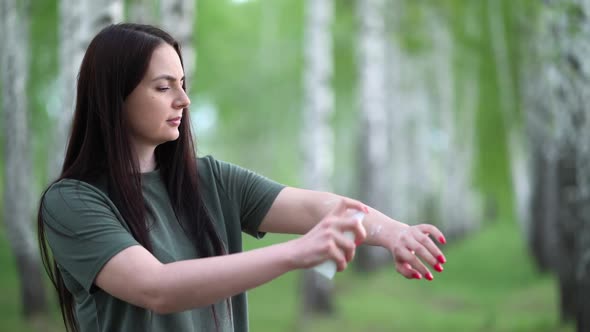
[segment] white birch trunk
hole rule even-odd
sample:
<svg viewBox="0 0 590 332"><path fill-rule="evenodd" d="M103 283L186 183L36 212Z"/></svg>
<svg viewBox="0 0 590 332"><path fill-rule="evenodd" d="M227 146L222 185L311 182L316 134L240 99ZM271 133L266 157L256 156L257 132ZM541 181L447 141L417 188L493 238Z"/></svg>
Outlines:
<svg viewBox="0 0 590 332"><path fill-rule="evenodd" d="M386 2L382 0L359 0L356 7L359 25L359 32L357 40L359 79L359 89L360 125L361 129L359 158L360 170L360 193L361 199L370 205L391 215L388 183L389 167L389 140L387 119L386 66L386 31L385 16ZM358 254L356 259L359 269L367 271L375 268L383 262L388 261L390 256L387 251L381 248L363 246L358 249Z"/></svg>
<svg viewBox="0 0 590 332"><path fill-rule="evenodd" d="M33 230L33 211L35 206L33 197L34 179L30 155L30 135L28 125L27 85L29 69L29 19L25 9L28 4L14 0L0 0L0 23L3 33L3 45L5 46L0 54L0 81L3 82L2 97L4 148L4 188L3 217L7 238L15 258L19 275L23 313L27 317L46 312L46 304L40 260Z"/></svg>
<svg viewBox="0 0 590 332"><path fill-rule="evenodd" d="M432 190L428 184L430 159L430 154L428 150L428 138L433 129L432 119L428 103L430 97L422 73L427 66L423 56L409 55L402 48L400 40L403 36L403 32L399 30L401 20L406 7L413 5L402 1L391 1L387 11L390 28L389 35L396 35L395 39L391 38L387 40L387 56L388 122L390 166L390 202L392 216L401 221L412 224L425 219L425 199Z"/></svg>
<svg viewBox="0 0 590 332"><path fill-rule="evenodd" d="M196 0L160 0L160 10L161 24L162 28L172 35L172 36L180 42L183 57L183 61L185 73L185 82L187 82L187 88L196 71L196 51L193 45L194 28L196 16Z"/></svg>
<svg viewBox="0 0 590 332"><path fill-rule="evenodd" d="M441 19L436 13L430 12L429 21L431 34L434 47L432 51L432 75L434 86L434 95L431 116L436 119L435 136L431 136L431 144L435 145L437 163L441 173L435 188L439 188L435 194L438 199L438 223L448 237L459 236L477 228L480 224L481 216L481 204L472 184L472 178L475 134L474 136L476 103L478 99L478 87L472 83L477 81L477 67L471 58L466 58L463 65L465 73L462 81L457 79L453 66L454 51L453 46L453 41L448 22ZM455 100L455 84L456 80L460 82L462 101ZM455 109L459 107L463 108L460 113Z"/></svg>
<svg viewBox="0 0 590 332"><path fill-rule="evenodd" d="M430 150L430 138L435 129L431 108L429 102L431 98L423 73L427 65L425 58L420 56L409 56L401 49L397 41L390 41L388 47L390 82L389 122L391 167L391 195L392 216L397 219L410 224L417 223L421 220L426 220L429 215L428 200L432 196L434 180L431 178L437 173L431 171L434 159Z"/></svg>
<svg viewBox="0 0 590 332"><path fill-rule="evenodd" d="M409 156L412 144L412 136L408 135L407 130L412 110L408 100L412 98L403 92L404 80L410 78L403 75L403 68L408 64L404 62L404 55L396 39L388 42L386 49L386 53L388 64L387 87L389 91L387 112L388 114L388 125L390 165L390 170L387 172L391 174L390 188L391 196L390 204L392 217L407 222L412 219L409 212L412 206L407 204L408 201L413 201L415 191L409 190L409 184L410 163ZM395 12L395 10L390 10L390 12Z"/></svg>
<svg viewBox="0 0 590 332"><path fill-rule="evenodd" d="M424 222L434 223L441 227L449 237L457 236L477 227L481 218L481 203L472 183L472 176L475 142L475 115L479 94L477 83L478 65L474 57L464 57L462 74L456 79L453 64L453 39L447 23L433 10L426 9L427 21L426 28L431 40L432 48L422 53L407 54L393 41L389 41L388 46L390 102L389 114L391 151L391 204L394 217L410 224ZM398 5L389 11L402 12ZM462 90L456 94L455 85Z"/></svg>
<svg viewBox="0 0 590 332"><path fill-rule="evenodd" d="M334 0L306 0L305 5L304 42L304 96L302 148L303 152L303 183L306 188L324 191L331 191L331 180L334 165L334 135L330 122L333 113L334 103L334 95L331 84L333 72L332 49L332 34L331 27L333 23L334 11ZM333 311L332 294L332 282L311 271L305 271L303 278L303 309L304 317L310 314L328 314Z"/></svg>
<svg viewBox="0 0 590 332"><path fill-rule="evenodd" d="M70 131L71 120L75 104L76 85L78 72L85 48L80 41L84 15L83 7L84 1L68 0L61 0L59 3L59 60L59 96L58 108L53 114L55 117L54 135L49 162L49 178L52 180L59 175L63 164L67 142Z"/></svg>
<svg viewBox="0 0 590 332"><path fill-rule="evenodd" d="M531 248L539 266L553 270L557 275L559 281L561 320L576 319L578 332L590 330L590 305L587 295L590 291L590 169L590 112L587 106L590 96L590 63L588 56L590 49L590 0L558 1L546 1L541 4L539 24L530 51L534 56L529 63L527 81L523 82L527 112L527 127L530 138L532 161L535 168L531 205Z"/></svg>
<svg viewBox="0 0 590 332"><path fill-rule="evenodd" d="M110 24L119 23L123 17L123 4L121 0L60 0L59 7L59 23L59 64L60 68L59 79L59 92L60 98L59 109L52 113L55 117L56 125L54 141L52 143L52 156L49 163L49 173L50 179L57 177L61 171L68 139L71 129L71 122L75 104L78 72L86 49L94 36L103 28Z"/></svg>

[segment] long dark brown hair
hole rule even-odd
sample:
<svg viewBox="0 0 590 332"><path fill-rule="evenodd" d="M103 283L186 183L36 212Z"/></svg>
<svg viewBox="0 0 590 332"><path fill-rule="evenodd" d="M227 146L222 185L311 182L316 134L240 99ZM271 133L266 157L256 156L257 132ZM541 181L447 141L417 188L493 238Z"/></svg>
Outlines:
<svg viewBox="0 0 590 332"><path fill-rule="evenodd" d="M129 227L134 238L148 250L152 251L146 217L148 213L142 193L139 165L132 151L123 116L123 104L125 100L140 82L148 69L152 54L157 47L165 43L172 45L183 62L178 42L167 33L153 26L127 23L107 26L91 42L82 61L78 78L76 103L71 133L61 174L54 183L64 179L74 179L91 183L100 178L106 178L108 194ZM158 145L155 151L155 158L178 219L186 221L182 225L191 238L200 256L225 255L225 248L206 210L199 192L195 149L190 128L189 111L185 108L182 115L183 119L179 127L179 139ZM38 214L38 239L44 266L58 293L62 315L67 331L79 332L72 295L66 287L56 261L50 254L46 241L42 216L43 202L42 198Z"/></svg>

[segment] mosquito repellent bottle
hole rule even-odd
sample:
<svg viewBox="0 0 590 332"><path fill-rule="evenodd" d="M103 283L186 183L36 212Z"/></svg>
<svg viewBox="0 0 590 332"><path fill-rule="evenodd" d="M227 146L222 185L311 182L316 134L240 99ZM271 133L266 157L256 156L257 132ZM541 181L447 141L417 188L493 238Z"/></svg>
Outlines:
<svg viewBox="0 0 590 332"><path fill-rule="evenodd" d="M332 279L336 273L337 267L336 263L332 260L328 260L314 267L313 270L328 279ZM357 219L361 222L363 221L365 214L362 212L357 212L352 216ZM349 231L343 232L344 236L354 241L355 237L354 233Z"/></svg>

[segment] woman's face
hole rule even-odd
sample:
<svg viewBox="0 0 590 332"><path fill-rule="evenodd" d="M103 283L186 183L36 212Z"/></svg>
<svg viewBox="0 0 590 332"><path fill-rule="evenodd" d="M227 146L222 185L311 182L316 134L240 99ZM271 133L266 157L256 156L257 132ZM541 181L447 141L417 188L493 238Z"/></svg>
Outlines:
<svg viewBox="0 0 590 332"><path fill-rule="evenodd" d="M176 140L179 136L179 126L182 120L183 111L191 102L182 87L184 72L178 55L172 46L163 44L154 50L146 73L141 81L126 99L124 103L124 115L128 126L131 141L135 148L153 147L166 142Z"/></svg>

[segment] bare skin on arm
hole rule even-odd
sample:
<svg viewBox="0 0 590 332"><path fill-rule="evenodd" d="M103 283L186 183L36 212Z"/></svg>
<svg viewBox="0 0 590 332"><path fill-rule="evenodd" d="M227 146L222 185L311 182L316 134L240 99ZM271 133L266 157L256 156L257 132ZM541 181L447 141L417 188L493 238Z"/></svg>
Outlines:
<svg viewBox="0 0 590 332"><path fill-rule="evenodd" d="M171 313L211 304L265 283L285 273L293 270L313 267L329 259L336 261L340 271L346 268L348 262L354 258L355 243L341 234L346 231L354 232L356 238L362 240L367 236L358 220L346 215L346 211L366 208L363 204L353 200L343 199L302 237L280 244L237 254L181 261L167 264L163 264L144 248L140 246L132 246L122 251L109 260L99 273L95 281L96 285L110 294L127 302L161 313Z"/></svg>
<svg viewBox="0 0 590 332"><path fill-rule="evenodd" d="M434 277L426 265L429 265L437 271L442 272L442 266L446 261L446 257L430 237L436 238L441 245L446 243L443 233L433 225L423 224L410 226L406 224L395 220L372 208L367 207L368 212L364 219L363 224L368 233L364 242L369 245L385 247L393 256L396 270L405 277L409 279L420 279L424 277L431 281ZM314 225L314 220L318 220L334 203L346 198L331 193L314 191L295 188L285 188L278 197L261 225L261 230L271 232L284 233L303 234Z"/></svg>

